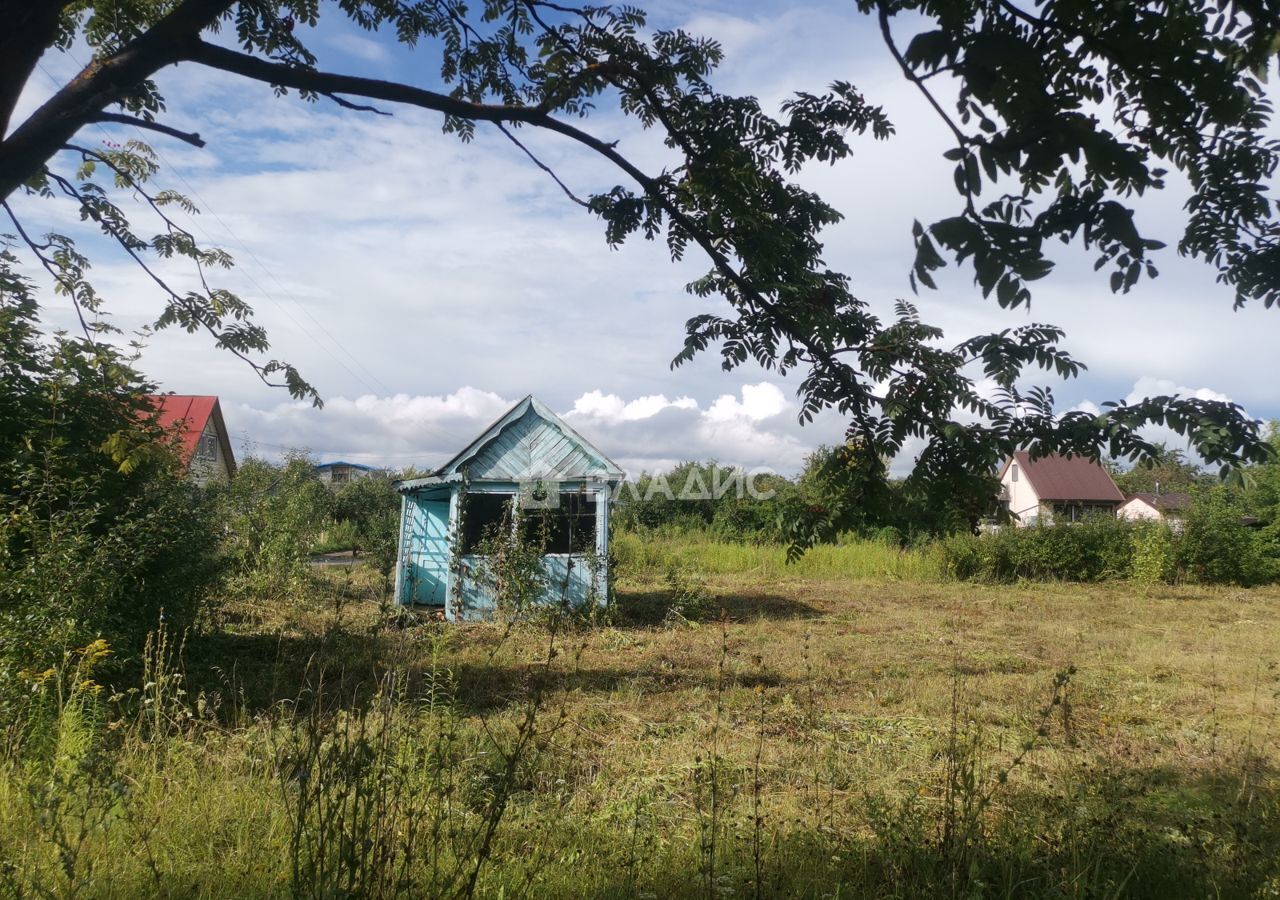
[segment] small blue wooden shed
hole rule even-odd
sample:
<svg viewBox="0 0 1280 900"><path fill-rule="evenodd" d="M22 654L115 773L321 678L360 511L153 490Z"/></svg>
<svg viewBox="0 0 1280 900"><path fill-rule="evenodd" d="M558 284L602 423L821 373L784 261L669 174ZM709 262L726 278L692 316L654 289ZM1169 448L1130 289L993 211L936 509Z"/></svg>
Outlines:
<svg viewBox="0 0 1280 900"><path fill-rule="evenodd" d="M524 398L456 456L426 476L397 483L402 503L395 597L400 605L441 607L449 620L478 620L492 615L497 603L476 576L486 559L477 553L481 539L499 523L538 518L545 549L546 601L567 601L576 605L607 601L609 505L615 488L624 478L623 470L531 395Z"/></svg>

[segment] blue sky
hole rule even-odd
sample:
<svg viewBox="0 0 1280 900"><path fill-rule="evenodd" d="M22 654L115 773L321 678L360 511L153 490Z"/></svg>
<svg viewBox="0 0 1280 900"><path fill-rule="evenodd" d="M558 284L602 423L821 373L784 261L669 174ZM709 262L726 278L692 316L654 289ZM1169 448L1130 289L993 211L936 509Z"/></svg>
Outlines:
<svg viewBox="0 0 1280 900"><path fill-rule="evenodd" d="M274 456L287 447L388 466L426 465L448 456L522 395L535 392L626 467L655 469L692 456L795 472L813 446L840 439L844 423L832 415L802 429L796 422L795 382L749 366L726 374L714 352L674 372L667 365L681 344L684 320L714 303L687 296L683 286L706 267L696 255L672 265L660 243L607 248L600 228L496 131L482 127L470 146L440 132L440 116L398 108L390 119L272 96L269 88L189 65L163 72L169 124L198 131L209 143L203 150L151 136L165 166L159 182L190 194L202 211L192 230L233 253L239 265L221 280L253 303L278 355L298 365L327 401L323 411L293 402L200 336L171 330L151 338L140 366L170 391L220 394L237 451ZM909 297L910 225L952 213L957 205L942 127L900 77L871 26L846 3L780 6L704 3L650 5L653 21L719 37L728 56L715 82L724 90L758 95L772 109L794 90L820 91L837 78L852 81L893 119L899 133L888 142L862 141L853 159L833 168L813 167L799 176L847 216L825 234L828 261L851 276L855 292L888 315L895 298ZM1058 270L1038 287L1031 310L1005 311L982 298L965 271L953 270L916 302L952 339L1033 321L1063 326L1069 350L1091 367L1082 379L1053 385L1061 408L1176 390L1233 399L1261 418L1280 417L1274 344L1280 313L1259 308L1232 313L1230 296L1207 267L1164 252L1160 277L1123 296L1112 295L1083 252L1063 249ZM319 29L299 31L328 70L437 85L438 57L340 23L340 13L327 7ZM155 317L161 300L136 268L91 240L96 277L119 326L131 331ZM525 130L520 136L580 194L607 189L621 180L606 164L562 139ZM584 124L651 170L669 158L656 137L604 106ZM1176 245L1183 197L1176 188L1142 202L1138 220L1152 235ZM22 106L28 111L88 56L84 48L47 57ZM22 207L28 229L77 229L67 205L27 202ZM68 327L71 313L49 295L45 318ZM82 142L133 136L127 129L90 128ZM179 284L191 273L173 268Z"/></svg>

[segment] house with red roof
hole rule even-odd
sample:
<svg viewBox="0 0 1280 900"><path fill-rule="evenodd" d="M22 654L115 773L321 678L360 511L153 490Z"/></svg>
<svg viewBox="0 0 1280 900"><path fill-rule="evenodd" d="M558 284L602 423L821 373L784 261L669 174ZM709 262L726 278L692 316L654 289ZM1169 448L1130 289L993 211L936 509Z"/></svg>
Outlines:
<svg viewBox="0 0 1280 900"><path fill-rule="evenodd" d="M1079 521L1087 517L1101 515L1113 517L1125 498L1105 468L1098 462L1082 456L1051 455L1033 459L1028 451L1016 451L1005 463L1000 471L1001 499L1016 524L1024 526L1040 523Z"/></svg>
<svg viewBox="0 0 1280 900"><path fill-rule="evenodd" d="M189 478L199 484L228 481L235 473L235 461L218 397L209 395L190 395L164 394L148 397L156 409L156 422L175 436L175 444L182 465Z"/></svg>

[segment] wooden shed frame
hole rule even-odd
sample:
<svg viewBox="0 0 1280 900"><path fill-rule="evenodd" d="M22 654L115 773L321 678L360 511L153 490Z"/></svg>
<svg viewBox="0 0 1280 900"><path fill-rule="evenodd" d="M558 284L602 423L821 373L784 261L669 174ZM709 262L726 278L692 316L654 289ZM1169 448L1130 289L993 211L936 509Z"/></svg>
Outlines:
<svg viewBox="0 0 1280 900"><path fill-rule="evenodd" d="M396 483L401 497L401 515L394 599L398 605L441 608L450 621L485 619L494 613L497 604L471 576L484 557L458 554L460 512L468 494L524 495L532 486L552 486L561 494L576 494L595 504L595 538L591 553L553 553L544 555L544 569L551 584L561 586L543 599L566 600L575 604L607 602L609 511L615 487L624 479L624 471L531 394L522 399L453 458L426 476Z"/></svg>

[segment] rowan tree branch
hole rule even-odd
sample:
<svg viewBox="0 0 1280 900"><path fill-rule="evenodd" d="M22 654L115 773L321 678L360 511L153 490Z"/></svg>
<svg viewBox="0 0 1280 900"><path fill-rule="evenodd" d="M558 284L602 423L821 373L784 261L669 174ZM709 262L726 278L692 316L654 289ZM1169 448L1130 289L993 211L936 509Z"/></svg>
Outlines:
<svg viewBox="0 0 1280 900"><path fill-rule="evenodd" d="M371 105L355 103L333 93L326 93L325 96L339 106L346 109L356 111L373 113L377 115L390 117L393 114L380 109Z"/></svg>
<svg viewBox="0 0 1280 900"><path fill-rule="evenodd" d="M883 41L906 78L914 84L937 114L952 132L961 148L973 144L973 139L958 126L907 61L898 47L893 37L888 12L882 5L878 10L878 21Z"/></svg>
<svg viewBox="0 0 1280 900"><path fill-rule="evenodd" d="M732 283L741 296L759 308L769 310L809 350L832 363L829 353L803 334L803 330L756 289L738 270L711 238L662 188L661 183L641 170L616 149L616 143L604 141L572 125L555 118L539 107L477 103L402 83L327 72L270 61L202 41L197 41L183 49L182 59L273 85L324 95L342 94L415 106L463 119L497 124L516 123L528 124L561 134L597 152L623 171L687 233L709 257L717 271ZM682 137L677 130L672 136Z"/></svg>
<svg viewBox="0 0 1280 900"><path fill-rule="evenodd" d="M130 235L106 219L98 219L106 234L111 237L168 298L171 306L184 311L190 318L191 324L185 326L189 332L201 329L213 337L217 346L226 350L250 366L262 382L269 387L288 387L288 382L273 382L269 377L269 366L258 362L228 340L228 335L219 329L217 320L212 318L189 297L179 294L141 255L139 246L135 245ZM86 198L71 181L51 171L49 176L67 196L87 207ZM195 259L200 280L208 297L210 292L200 261ZM102 157L97 157L123 175L120 170ZM130 178L130 182L137 188L136 181ZM157 210L153 198L148 198ZM168 217L161 213L161 217L168 221Z"/></svg>
<svg viewBox="0 0 1280 900"><path fill-rule="evenodd" d="M0 22L4 22L4 30L0 38L0 140L5 135L18 100L45 49L55 41L63 9L73 0L46 0L36 3L25 0L0 0Z"/></svg>
<svg viewBox="0 0 1280 900"><path fill-rule="evenodd" d="M134 116L103 111L98 113L91 117L89 121L107 123L124 124L161 133L181 140L198 148L206 147L206 142L196 133L185 132L164 124Z"/></svg>
<svg viewBox="0 0 1280 900"><path fill-rule="evenodd" d="M477 103L399 82L333 73L267 60L197 39L187 44L180 53L181 59L272 85L329 96L340 94L409 105L472 121L526 123L557 132L602 153L612 149L612 145L552 116L537 107L516 105Z"/></svg>
<svg viewBox="0 0 1280 900"><path fill-rule="evenodd" d="M590 208L590 204L580 198L564 183L550 166L543 162L535 155L502 123L497 123L496 127L540 169L549 175L571 201L585 208Z"/></svg>
<svg viewBox="0 0 1280 900"><path fill-rule="evenodd" d="M185 46L216 21L233 5L234 0L183 0L175 8L144 33L111 55L95 59L0 143L0 199L4 199L31 178L39 174L48 160L84 126L164 66L178 61Z"/></svg>
<svg viewBox="0 0 1280 900"><path fill-rule="evenodd" d="M44 252L48 248L48 244L39 244L30 237L7 201L1 201L0 205L8 215L20 237L50 276L66 290L87 341L92 347L96 344L82 307L75 294L74 285L67 281Z"/></svg>

